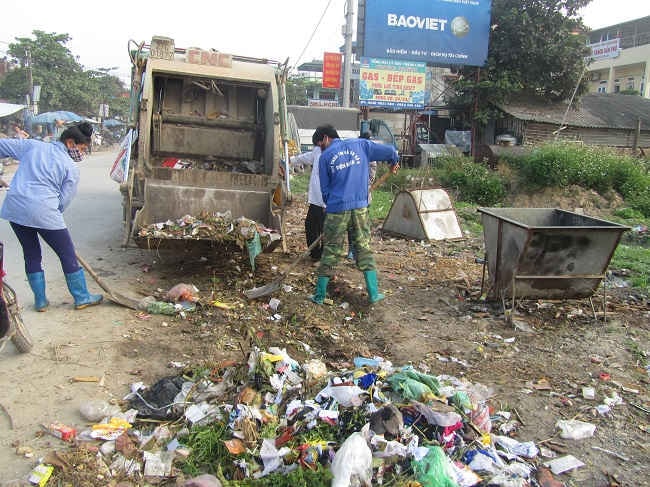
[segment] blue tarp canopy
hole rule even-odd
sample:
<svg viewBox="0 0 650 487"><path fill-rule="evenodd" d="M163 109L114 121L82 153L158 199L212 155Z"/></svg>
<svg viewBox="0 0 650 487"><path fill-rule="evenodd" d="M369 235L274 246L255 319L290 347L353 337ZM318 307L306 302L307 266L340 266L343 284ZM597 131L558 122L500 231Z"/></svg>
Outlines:
<svg viewBox="0 0 650 487"><path fill-rule="evenodd" d="M109 128L111 128L124 125L124 122L121 121L116 119L107 119L102 122L103 126Z"/></svg>
<svg viewBox="0 0 650 487"><path fill-rule="evenodd" d="M67 111L53 111L51 112L47 112L34 116L31 120L31 124L48 124L55 123L56 120L61 120L65 122L74 122L81 121L85 118L73 112Z"/></svg>

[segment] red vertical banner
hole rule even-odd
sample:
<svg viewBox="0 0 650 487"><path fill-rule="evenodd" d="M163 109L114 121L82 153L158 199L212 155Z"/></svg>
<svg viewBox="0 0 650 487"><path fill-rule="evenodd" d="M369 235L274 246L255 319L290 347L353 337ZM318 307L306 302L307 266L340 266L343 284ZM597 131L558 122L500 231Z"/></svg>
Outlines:
<svg viewBox="0 0 650 487"><path fill-rule="evenodd" d="M341 85L340 81L342 64L342 54L338 53L331 53L325 52L323 60L323 69L322 88L331 88L338 89Z"/></svg>

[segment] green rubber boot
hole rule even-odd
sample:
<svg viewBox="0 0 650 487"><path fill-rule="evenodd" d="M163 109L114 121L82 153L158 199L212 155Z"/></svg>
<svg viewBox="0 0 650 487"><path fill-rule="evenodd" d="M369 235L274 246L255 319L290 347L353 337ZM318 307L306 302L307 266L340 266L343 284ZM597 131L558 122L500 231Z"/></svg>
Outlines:
<svg viewBox="0 0 650 487"><path fill-rule="evenodd" d="M371 271L364 271L364 275L367 289L369 302L372 304L382 300L385 298L384 294L378 292L378 288L377 273L375 269Z"/></svg>
<svg viewBox="0 0 650 487"><path fill-rule="evenodd" d="M319 276L317 282L315 292L310 298L314 303L318 304L322 304L326 296L326 291L329 280L329 277L325 276Z"/></svg>

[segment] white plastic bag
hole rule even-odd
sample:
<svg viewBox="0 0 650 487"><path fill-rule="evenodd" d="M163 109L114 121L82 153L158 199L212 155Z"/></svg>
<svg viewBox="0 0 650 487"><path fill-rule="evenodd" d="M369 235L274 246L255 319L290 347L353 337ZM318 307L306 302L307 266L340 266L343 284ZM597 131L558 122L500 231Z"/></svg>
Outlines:
<svg viewBox="0 0 650 487"><path fill-rule="evenodd" d="M560 435L561 438L566 439L578 440L591 437L593 436L596 429L596 425L578 420L558 420L555 426L561 430Z"/></svg>

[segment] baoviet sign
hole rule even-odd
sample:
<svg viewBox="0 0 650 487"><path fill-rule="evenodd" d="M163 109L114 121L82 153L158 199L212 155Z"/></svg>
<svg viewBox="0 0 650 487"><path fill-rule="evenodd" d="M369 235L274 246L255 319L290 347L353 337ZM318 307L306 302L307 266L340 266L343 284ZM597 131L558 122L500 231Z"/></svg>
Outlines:
<svg viewBox="0 0 650 487"><path fill-rule="evenodd" d="M340 88L340 84L342 61L342 55L339 53L334 53L324 52L323 69L322 88L332 88L336 89Z"/></svg>

